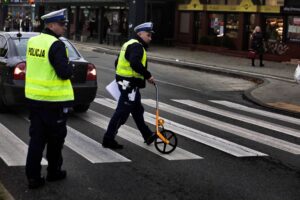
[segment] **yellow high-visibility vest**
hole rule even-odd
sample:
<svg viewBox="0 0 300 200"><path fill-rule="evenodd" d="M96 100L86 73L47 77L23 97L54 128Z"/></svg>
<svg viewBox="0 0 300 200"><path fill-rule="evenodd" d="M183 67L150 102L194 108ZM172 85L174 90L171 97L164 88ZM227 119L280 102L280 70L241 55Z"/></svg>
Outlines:
<svg viewBox="0 0 300 200"><path fill-rule="evenodd" d="M136 78L144 79L144 77L140 74L134 71L130 65L130 63L125 57L125 53L127 49L128 46L134 43L139 43L139 41L135 39L131 39L122 46L118 60L117 68L116 70L116 74L123 77ZM141 62L144 67L146 67L146 63L147 57L145 49L143 47L143 56Z"/></svg>
<svg viewBox="0 0 300 200"><path fill-rule="evenodd" d="M72 85L70 80L63 80L58 77L54 69L49 60L48 56L49 50L51 46L54 42L59 40L55 37L47 34L43 34L30 38L28 42L26 56L26 67L25 90L25 94L26 98L34 100L44 101L57 102L69 101L74 100L74 95Z"/></svg>

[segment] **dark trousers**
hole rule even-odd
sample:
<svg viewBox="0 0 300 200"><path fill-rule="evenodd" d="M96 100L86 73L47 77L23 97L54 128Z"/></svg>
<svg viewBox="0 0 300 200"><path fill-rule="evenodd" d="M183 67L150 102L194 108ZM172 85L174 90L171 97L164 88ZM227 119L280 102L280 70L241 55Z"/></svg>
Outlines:
<svg viewBox="0 0 300 200"><path fill-rule="evenodd" d="M41 162L45 146L47 143L47 150L46 157L48 161L48 172L54 172L60 170L63 162L62 155L62 150L64 142L67 132L66 126L67 114L63 112L63 108L34 107L30 107L30 114L29 118L31 123L29 129L30 139L27 158L26 165L26 174L28 179L33 178L39 178L41 175Z"/></svg>
<svg viewBox="0 0 300 200"><path fill-rule="evenodd" d="M121 86L119 84L119 88L121 92L121 95L119 99L117 107L110 121L106 132L104 138L106 140L113 140L115 137L121 125L125 124L131 112L131 114L136 124L144 139L145 140L150 136L153 134L151 130L149 128L145 123L143 115L144 113L144 109L141 103L141 97L138 87L136 90L136 95L134 101L130 101L128 97L128 94L132 92L133 89L122 90Z"/></svg>
<svg viewBox="0 0 300 200"><path fill-rule="evenodd" d="M263 65L263 54L259 54L260 65ZM255 58L252 58L252 66L256 65L255 64Z"/></svg>

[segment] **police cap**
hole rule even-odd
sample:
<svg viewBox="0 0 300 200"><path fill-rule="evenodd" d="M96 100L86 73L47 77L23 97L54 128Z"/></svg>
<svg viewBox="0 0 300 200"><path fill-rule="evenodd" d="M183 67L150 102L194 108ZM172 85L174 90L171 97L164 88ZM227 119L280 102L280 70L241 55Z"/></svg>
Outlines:
<svg viewBox="0 0 300 200"><path fill-rule="evenodd" d="M65 17L64 12L67 9L62 9L60 10L54 11L42 16L41 17L42 21L43 19L46 24L48 23L55 22L66 22L64 23L68 22Z"/></svg>
<svg viewBox="0 0 300 200"><path fill-rule="evenodd" d="M136 33L143 31L148 32L154 33L153 28L153 23L151 22L147 22L142 24L141 24L135 27L134 30Z"/></svg>

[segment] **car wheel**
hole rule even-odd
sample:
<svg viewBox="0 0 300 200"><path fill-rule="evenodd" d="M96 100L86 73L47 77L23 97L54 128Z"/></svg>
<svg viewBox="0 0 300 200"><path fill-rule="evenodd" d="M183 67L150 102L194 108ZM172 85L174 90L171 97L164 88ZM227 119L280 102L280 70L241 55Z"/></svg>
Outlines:
<svg viewBox="0 0 300 200"><path fill-rule="evenodd" d="M90 105L91 104L78 104L80 105L75 105L73 108L75 112L85 112L89 109Z"/></svg>

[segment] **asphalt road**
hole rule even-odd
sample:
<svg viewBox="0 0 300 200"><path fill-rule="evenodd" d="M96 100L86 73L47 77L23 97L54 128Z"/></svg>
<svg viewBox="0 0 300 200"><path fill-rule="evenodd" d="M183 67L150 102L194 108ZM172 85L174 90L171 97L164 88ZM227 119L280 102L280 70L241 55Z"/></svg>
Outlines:
<svg viewBox="0 0 300 200"><path fill-rule="evenodd" d="M252 87L253 83L238 79L150 63L149 66L159 86L159 94L161 115L166 121L165 127L177 133L178 141L178 147L173 153L167 156L163 156L157 152L153 146L148 147L144 145L133 121L129 119L125 126L119 132L117 140L125 146L124 150L110 151L102 148L100 144L109 119L112 115L115 104L104 88L114 77L114 56L97 53L81 48L81 52L86 58L97 66L99 85L97 98L87 113L83 114L71 114L69 122L68 136L64 150L64 167L68 172L68 179L55 183L47 183L44 188L32 191L27 189L26 180L24 173L24 165L14 166L8 166L9 161L0 160L0 180L14 198L27 200L38 199L102 199L117 200L165 199L180 200L190 199L213 200L234 200L238 199L253 200L298 200L300 195L300 178L299 174L300 164L300 144L299 137L300 123L298 119L271 113L246 101L242 97L242 91ZM21 109L0 115L0 148L2 140L13 135L20 139L21 143L28 144L28 131L27 110ZM154 131L153 121L155 92L153 86L149 85L142 93L145 107L145 120ZM45 174L46 165L43 169Z"/></svg>

